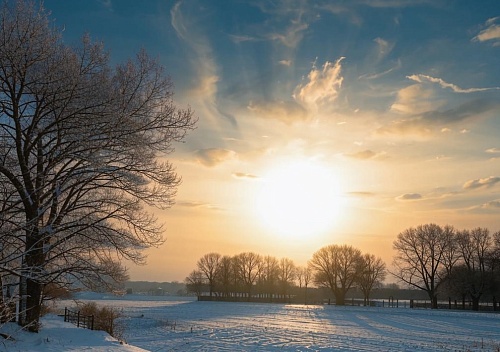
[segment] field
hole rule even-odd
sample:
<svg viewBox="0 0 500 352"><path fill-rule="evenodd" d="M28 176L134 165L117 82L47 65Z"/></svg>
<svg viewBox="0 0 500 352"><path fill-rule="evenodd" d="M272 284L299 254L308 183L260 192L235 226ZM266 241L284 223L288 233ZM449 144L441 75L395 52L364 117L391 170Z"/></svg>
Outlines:
<svg viewBox="0 0 500 352"><path fill-rule="evenodd" d="M17 352L89 351L96 352L141 352L145 350L157 352L178 351L362 351L439 351L472 352L500 351L500 314L405 308L315 306L275 304L209 302L198 302L193 299L174 297L131 296L119 297L85 294L79 297L79 301L93 301L102 306L114 307L122 311L122 317L115 323L115 330L120 332L127 343L123 344L101 331L95 331L79 328L70 323L65 323L62 317L52 314L42 318L42 328L39 334L25 333L14 322L0 326L0 333L13 339L0 339L0 352ZM60 310L75 305L74 301L61 301L55 308Z"/></svg>
<svg viewBox="0 0 500 352"><path fill-rule="evenodd" d="M107 299L101 296L98 303L123 309L123 316L118 323L124 330L123 334L128 344L152 351L465 351L500 351L500 314L486 313L400 308L315 306L270 304L209 302L199 302L188 299L176 298L155 300L151 297L139 296L132 298L127 297L120 299Z"/></svg>

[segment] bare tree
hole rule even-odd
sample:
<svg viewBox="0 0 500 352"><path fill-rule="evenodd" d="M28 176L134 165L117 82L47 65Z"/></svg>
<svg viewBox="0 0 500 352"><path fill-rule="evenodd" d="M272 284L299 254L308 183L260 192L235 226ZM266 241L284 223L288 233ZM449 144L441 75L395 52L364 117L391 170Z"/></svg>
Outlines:
<svg viewBox="0 0 500 352"><path fill-rule="evenodd" d="M315 272L315 282L320 285L330 288L335 297L337 305L345 305L345 296L347 292L353 285L357 277L360 259L361 259L361 251L351 246L345 245L329 245L322 248L313 254L310 264Z"/></svg>
<svg viewBox="0 0 500 352"><path fill-rule="evenodd" d="M252 289L257 280L262 268L262 257L256 253L250 252L239 253L235 258L235 261L239 276L242 282L245 287L248 299L249 300L251 299Z"/></svg>
<svg viewBox="0 0 500 352"><path fill-rule="evenodd" d="M173 102L172 83L158 63L142 52L126 63L112 67L102 45L84 37L79 48L68 47L61 39L60 32L52 26L43 7L34 1L4 2L0 15L0 182L8 185L7 212L15 235L23 244L15 262L19 265L12 270L21 280L22 314L18 322L32 331L38 331L43 286L50 283L67 285L76 280L89 284L96 280L106 284L107 278L121 280L125 272L110 264L124 258L137 263L144 263L143 249L163 243L163 229L152 215L144 210L144 205L165 209L171 206L180 180L171 164L162 158L173 150L172 143L182 140L195 123L192 111L178 109Z"/></svg>
<svg viewBox="0 0 500 352"><path fill-rule="evenodd" d="M288 293L289 289L295 279L296 275L296 267L294 263L291 259L287 258L281 258L279 262L278 269L278 280L280 284L281 289L281 293L285 298Z"/></svg>
<svg viewBox="0 0 500 352"><path fill-rule="evenodd" d="M393 275L402 281L416 288L426 291L432 303L432 308L437 308L437 298L439 286L443 283L443 279L446 274L446 265L453 261L449 257L450 249L454 244L454 238L455 232L451 226L447 226L443 228L435 224L426 224L414 228L410 228L400 233L394 242L392 247L398 252L393 262L397 270Z"/></svg>
<svg viewBox="0 0 500 352"><path fill-rule="evenodd" d="M263 293L267 297L272 297L276 292L278 280L278 276L279 266L278 260L272 256L268 255L262 258L262 262L258 280Z"/></svg>
<svg viewBox="0 0 500 352"><path fill-rule="evenodd" d="M455 271L452 271L452 280L456 286L460 286L460 291L472 298L473 310L479 310L479 302L483 294L489 289L494 277L492 264L490 260L493 252L493 245L492 238L488 229L479 227L471 230L464 230L457 233L457 242L461 258Z"/></svg>
<svg viewBox="0 0 500 352"><path fill-rule="evenodd" d="M224 256L220 258L218 271L217 269L216 273L215 284L217 289L221 292L224 297L229 297L230 291L232 287L232 282L234 281L232 278L234 271L234 259L229 256Z"/></svg>
<svg viewBox="0 0 500 352"><path fill-rule="evenodd" d="M307 304L307 292L308 286L310 283L313 277L312 268L308 265L309 266L302 267L298 267L296 271L296 278L299 284L299 286L300 290L303 286L304 288L304 303Z"/></svg>
<svg viewBox="0 0 500 352"><path fill-rule="evenodd" d="M220 268L222 256L220 254L212 252L204 255L197 263L198 270L202 272L207 280L209 287L209 293L210 297L212 297L216 283L216 279L218 272Z"/></svg>
<svg viewBox="0 0 500 352"><path fill-rule="evenodd" d="M365 305L369 304L370 293L373 289L375 285L380 284L385 280L386 274L386 268L385 264L382 259L370 254L364 254L361 258L358 276L356 280L364 296L364 303Z"/></svg>
<svg viewBox="0 0 500 352"><path fill-rule="evenodd" d="M185 282L186 286L188 292L192 292L194 293L199 297L203 291L206 285L206 280L203 273L198 270L194 270L185 278Z"/></svg>

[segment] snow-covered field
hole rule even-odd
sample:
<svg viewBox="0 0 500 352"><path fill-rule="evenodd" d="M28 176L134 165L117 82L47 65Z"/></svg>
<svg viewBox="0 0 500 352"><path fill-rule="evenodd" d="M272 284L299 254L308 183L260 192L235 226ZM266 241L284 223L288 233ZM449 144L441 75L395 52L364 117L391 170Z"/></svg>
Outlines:
<svg viewBox="0 0 500 352"><path fill-rule="evenodd" d="M151 351L464 351L500 351L500 315L493 313L479 313L455 311L394 308L315 306L247 303L201 302L183 298L155 298L143 296L128 296L118 299L110 299L106 297L87 296L82 298L98 300L98 304L122 308L124 317L117 323L124 328L123 334L127 344ZM67 351L85 350L90 351L133 351L131 346L117 346L116 341L114 346L99 348L90 346L68 347ZM50 351L46 343L42 351ZM64 350L60 346L53 351ZM62 302L69 306L73 302Z"/></svg>

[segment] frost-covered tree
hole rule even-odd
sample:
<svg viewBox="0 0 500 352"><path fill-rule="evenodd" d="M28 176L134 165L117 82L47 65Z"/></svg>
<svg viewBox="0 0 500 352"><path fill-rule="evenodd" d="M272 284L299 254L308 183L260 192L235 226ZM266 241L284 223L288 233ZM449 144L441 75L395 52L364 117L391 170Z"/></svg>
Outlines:
<svg viewBox="0 0 500 352"><path fill-rule="evenodd" d="M144 205L165 209L171 206L179 180L172 165L163 158L173 150L172 143L182 140L187 132L194 127L195 120L191 109L178 109L173 101L173 86L160 65L143 52L124 64L112 66L102 44L92 42L88 36L83 37L81 44L74 48L64 43L60 31L51 22L46 11L36 1L4 1L0 14L0 184L6 185L0 198L3 224L9 231L1 236L10 239L8 253L3 253L0 274L7 271L20 278L21 314L19 323L37 332L44 284L68 285L77 280L89 285L95 281L104 283L123 279L126 274L118 261L125 259L141 264L144 259L142 249L163 243L162 227L151 214L145 211Z"/></svg>

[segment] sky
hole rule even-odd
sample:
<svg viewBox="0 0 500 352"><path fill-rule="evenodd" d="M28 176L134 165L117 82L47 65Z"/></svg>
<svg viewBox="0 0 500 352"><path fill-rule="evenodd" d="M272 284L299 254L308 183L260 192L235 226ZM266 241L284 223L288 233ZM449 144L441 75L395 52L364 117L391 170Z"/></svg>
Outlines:
<svg viewBox="0 0 500 352"><path fill-rule="evenodd" d="M500 3L496 0L467 1L421 0L242 0L220 1L182 0L106 0L70 1L44 0L44 4L69 45L77 44L83 33L104 44L113 63L123 62L143 49L160 61L176 86L174 99L179 107L191 106L199 120L197 126L169 157L182 179L173 208L154 212L165 225L166 244L149 250L147 266L128 265L131 280L182 281L196 266L197 259L211 251L230 256L246 251L291 259L298 265L305 265L315 251L328 244L348 244L382 258L390 269L394 254L392 245L398 234L408 228L431 223L465 229L484 227L500 232Z"/></svg>

